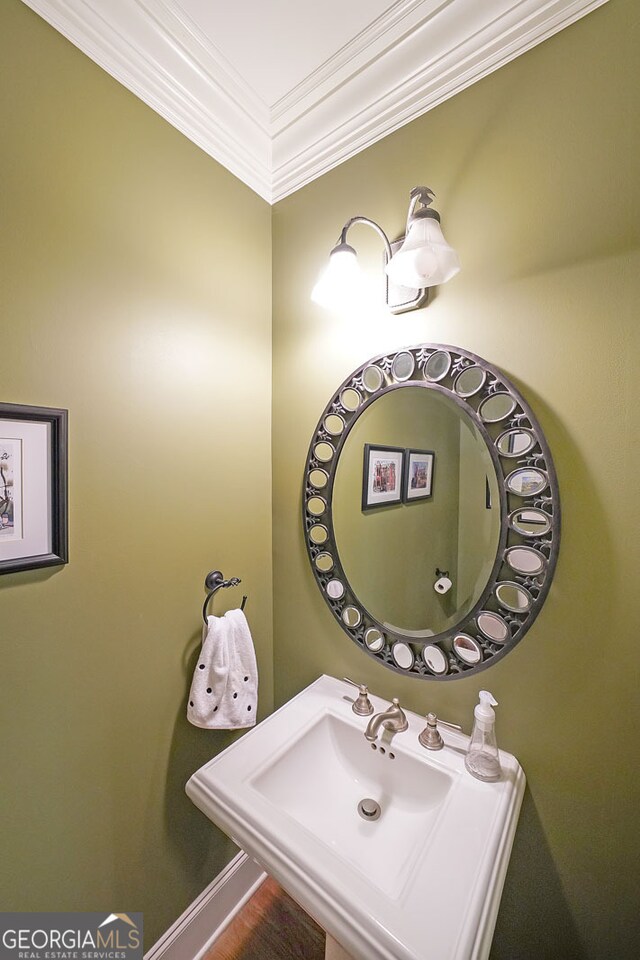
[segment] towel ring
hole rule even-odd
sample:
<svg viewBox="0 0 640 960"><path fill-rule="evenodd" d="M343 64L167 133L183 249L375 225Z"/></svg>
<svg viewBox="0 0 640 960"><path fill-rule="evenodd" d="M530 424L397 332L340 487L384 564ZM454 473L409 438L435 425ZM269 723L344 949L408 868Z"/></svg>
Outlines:
<svg viewBox="0 0 640 960"><path fill-rule="evenodd" d="M209 603L215 594L220 589L238 585L242 582L239 578L233 577L227 580L224 579L221 571L211 571L205 579L205 589L209 591L206 598L203 606L202 615L204 624L207 625L207 610ZM244 594L241 605L241 610L244 610L247 598Z"/></svg>

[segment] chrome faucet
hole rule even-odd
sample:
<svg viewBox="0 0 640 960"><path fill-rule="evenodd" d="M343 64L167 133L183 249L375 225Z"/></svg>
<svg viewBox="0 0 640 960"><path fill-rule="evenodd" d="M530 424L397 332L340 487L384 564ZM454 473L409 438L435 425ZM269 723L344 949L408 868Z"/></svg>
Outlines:
<svg viewBox="0 0 640 960"><path fill-rule="evenodd" d="M369 722L364 733L365 738L371 742L376 740L379 728L382 726L393 733L401 732L408 729L408 721L405 714L399 704L398 698L394 698L388 708L384 711L374 715Z"/></svg>

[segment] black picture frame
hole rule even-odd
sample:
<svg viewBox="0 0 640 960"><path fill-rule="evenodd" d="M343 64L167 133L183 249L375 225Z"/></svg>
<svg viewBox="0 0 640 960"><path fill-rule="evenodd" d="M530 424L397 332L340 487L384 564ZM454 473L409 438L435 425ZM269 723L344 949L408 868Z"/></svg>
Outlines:
<svg viewBox="0 0 640 960"><path fill-rule="evenodd" d="M68 563L68 410L0 402L0 575Z"/></svg>
<svg viewBox="0 0 640 960"><path fill-rule="evenodd" d="M403 494L403 503L407 504L432 498L433 492L433 482L435 466L435 452L431 450L411 449L407 448L405 452L402 490Z"/></svg>
<svg viewBox="0 0 640 960"><path fill-rule="evenodd" d="M405 452L403 448L383 445L366 443L364 447L362 495L362 510L365 511L401 503L404 472L404 458ZM395 480L391 489L380 489L391 479ZM393 475L385 478L383 461L389 465L388 473Z"/></svg>

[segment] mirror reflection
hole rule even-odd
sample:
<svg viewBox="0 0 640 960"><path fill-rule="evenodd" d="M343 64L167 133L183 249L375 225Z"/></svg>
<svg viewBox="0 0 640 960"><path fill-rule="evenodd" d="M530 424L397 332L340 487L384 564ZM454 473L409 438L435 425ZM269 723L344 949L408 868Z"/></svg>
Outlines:
<svg viewBox="0 0 640 960"><path fill-rule="evenodd" d="M482 402L479 409L479 413L481 417L485 422L490 423L498 422L504 419L512 413L515 408L516 402L511 395L503 393L497 393L490 396Z"/></svg>
<svg viewBox="0 0 640 960"><path fill-rule="evenodd" d="M410 639L436 636L459 621L475 605L487 583L496 555L500 530L500 496L494 466L486 444L473 422L454 400L433 390L411 386L381 394L361 415L345 441L336 470L332 502L333 523L337 549L346 576L361 605L377 620ZM362 511L364 445L429 452L424 461L432 467L430 496L411 496L421 489L410 484L422 482L422 474L400 477L397 458L388 454L388 466L381 453L379 485L406 485L404 502L387 503ZM451 587L441 595L435 587L437 570L447 571ZM416 460L405 456L408 464Z"/></svg>
<svg viewBox="0 0 640 960"><path fill-rule="evenodd" d="M534 576L541 573L544 569L546 564L546 558L535 549L527 547L512 547L506 553L505 558L510 567L515 571L527 575Z"/></svg>
<svg viewBox="0 0 640 960"><path fill-rule="evenodd" d="M410 670L414 663L414 654L410 647L405 642L399 641L392 646L392 656L397 666L406 670Z"/></svg>
<svg viewBox="0 0 640 960"><path fill-rule="evenodd" d="M519 509L513 512L510 517L510 523L513 529L524 536L538 537L547 534L551 528L551 517L540 509L527 508L529 509Z"/></svg>
<svg viewBox="0 0 640 960"><path fill-rule="evenodd" d="M331 579L326 586L326 591L328 596L333 599L340 599L344 593L344 586L342 582L336 579Z"/></svg>
<svg viewBox="0 0 640 960"><path fill-rule="evenodd" d="M530 431L518 429L511 429L504 432L498 439L496 444L501 455L507 457L515 457L520 456L528 452L535 444L535 439Z"/></svg>
<svg viewBox="0 0 640 960"><path fill-rule="evenodd" d="M342 405L346 411L351 412L357 410L361 402L361 397L357 390L350 388L345 388L340 395L340 400Z"/></svg>
<svg viewBox="0 0 640 960"><path fill-rule="evenodd" d="M437 382L443 379L447 374L451 365L451 355L446 351L439 350L433 353L426 362L424 374L427 380L433 382Z"/></svg>
<svg viewBox="0 0 640 960"><path fill-rule="evenodd" d="M315 567L321 572L328 572L332 570L334 565L333 557L328 552L323 552L318 554L315 560Z"/></svg>
<svg viewBox="0 0 640 960"><path fill-rule="evenodd" d="M384 638L381 632L376 628L372 627L367 629L364 636L364 641L369 650L373 652L379 652L384 646Z"/></svg>
<svg viewBox="0 0 640 960"><path fill-rule="evenodd" d="M344 420L339 415L331 414L324 419L324 426L327 432L331 435L338 436L344 429Z"/></svg>
<svg viewBox="0 0 640 960"><path fill-rule="evenodd" d="M423 649L422 654L425 664L430 671L437 675L441 675L447 672L447 661L443 652L440 648L433 645L426 645Z"/></svg>
<svg viewBox="0 0 640 960"><path fill-rule="evenodd" d="M348 627L352 628L357 627L361 620L361 615L359 610L353 606L346 606L342 612L342 620Z"/></svg>
<svg viewBox="0 0 640 960"><path fill-rule="evenodd" d="M520 613L525 612L530 608L532 601L531 596L527 590L515 583L506 581L499 584L496 590L496 595L501 606L511 611Z"/></svg>
<svg viewBox="0 0 640 960"><path fill-rule="evenodd" d="M505 643L509 636L509 627L502 617L494 613L484 611L478 615L477 621L478 626L482 633L489 639L496 643Z"/></svg>
<svg viewBox="0 0 640 960"><path fill-rule="evenodd" d="M309 472L309 481L312 486L317 489L321 489L325 487L328 481L328 475L325 470L315 469Z"/></svg>
<svg viewBox="0 0 640 960"><path fill-rule="evenodd" d="M472 637L464 633L460 633L455 636L453 640L453 649L457 656L465 663L473 666L482 660L482 651L478 642Z"/></svg>
<svg viewBox="0 0 640 960"><path fill-rule="evenodd" d="M483 385L486 378L486 372L477 366L471 366L458 375L454 384L454 389L457 394L462 397L468 397L474 395Z"/></svg>
<svg viewBox="0 0 640 960"><path fill-rule="evenodd" d="M316 445L314 451L317 460L321 462L327 462L331 460L334 454L334 448L329 442L321 442Z"/></svg>
<svg viewBox="0 0 640 960"><path fill-rule="evenodd" d="M322 525L318 524L310 528L309 537L313 544L320 545L326 543L328 536L327 528Z"/></svg>
<svg viewBox="0 0 640 960"><path fill-rule="evenodd" d="M533 468L523 468L513 471L505 480L508 491L521 496L531 496L542 492L547 485L547 477L543 472Z"/></svg>

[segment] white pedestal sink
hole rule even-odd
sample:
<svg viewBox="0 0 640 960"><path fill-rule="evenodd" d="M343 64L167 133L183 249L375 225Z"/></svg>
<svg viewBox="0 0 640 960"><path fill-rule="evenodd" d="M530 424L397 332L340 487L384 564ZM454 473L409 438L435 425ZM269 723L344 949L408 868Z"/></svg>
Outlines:
<svg viewBox="0 0 640 960"><path fill-rule="evenodd" d="M502 779L496 783L477 782L463 767L468 737L445 729L445 749L432 753L417 744L426 720L406 710L410 728L389 740L386 732L373 748L362 735L369 719L353 714L351 688L339 680L324 675L194 774L185 788L194 803L270 873L354 960L476 960L487 958L525 784L524 774L515 758L501 751ZM381 812L376 820L364 820L357 805L366 798L378 803ZM376 713L385 709L389 702L371 696Z"/></svg>

